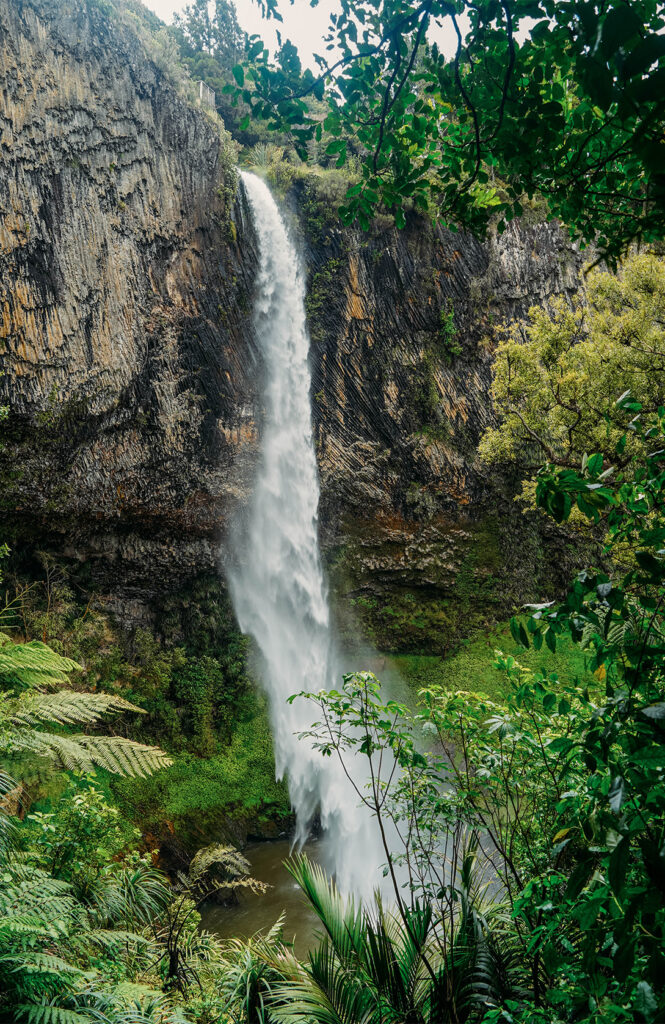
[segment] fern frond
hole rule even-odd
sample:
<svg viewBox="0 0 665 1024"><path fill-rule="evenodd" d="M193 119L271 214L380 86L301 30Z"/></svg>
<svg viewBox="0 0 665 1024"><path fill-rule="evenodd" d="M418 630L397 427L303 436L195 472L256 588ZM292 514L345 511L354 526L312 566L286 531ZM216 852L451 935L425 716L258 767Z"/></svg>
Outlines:
<svg viewBox="0 0 665 1024"><path fill-rule="evenodd" d="M94 724L108 714L130 711L145 714L145 710L117 695L60 690L54 693L30 693L19 697L9 719L17 725L39 725L45 722L60 724Z"/></svg>
<svg viewBox="0 0 665 1024"><path fill-rule="evenodd" d="M8 797L17 790L17 784L14 779L5 772L0 769L0 862L6 857L14 846L17 836L17 827L9 813Z"/></svg>
<svg viewBox="0 0 665 1024"><path fill-rule="evenodd" d="M172 758L159 748L150 746L120 737L109 736L77 736L76 740L79 746L83 748L94 762L112 772L119 775L146 777L155 772L172 764Z"/></svg>
<svg viewBox="0 0 665 1024"><path fill-rule="evenodd" d="M90 773L97 764L115 774L145 777L171 764L173 760L160 749L119 737L77 735L69 736L37 731L26 728L16 729L11 741L15 750L27 750L53 761L69 771L78 770Z"/></svg>
<svg viewBox="0 0 665 1024"><path fill-rule="evenodd" d="M91 1019L89 1015L79 1013L74 1010L51 1004L45 1005L24 1004L18 1008L28 1024L90 1024Z"/></svg>
<svg viewBox="0 0 665 1024"><path fill-rule="evenodd" d="M60 957L51 954L36 952L29 952L21 955L9 954L0 957L0 962L9 963L15 963L22 974L36 973L41 974L49 974L59 977L65 975L85 977L85 972Z"/></svg>
<svg viewBox="0 0 665 1024"><path fill-rule="evenodd" d="M132 945L138 947L143 947L152 945L152 940L135 932L118 929L91 929L85 931L85 940L97 945L105 950L113 950L120 946Z"/></svg>
<svg viewBox="0 0 665 1024"><path fill-rule="evenodd" d="M25 643L15 643L4 634L0 634L0 686L5 689L14 686L48 688L67 683L69 673L81 669L80 665L72 660L58 654L45 644L39 641L32 641Z"/></svg>

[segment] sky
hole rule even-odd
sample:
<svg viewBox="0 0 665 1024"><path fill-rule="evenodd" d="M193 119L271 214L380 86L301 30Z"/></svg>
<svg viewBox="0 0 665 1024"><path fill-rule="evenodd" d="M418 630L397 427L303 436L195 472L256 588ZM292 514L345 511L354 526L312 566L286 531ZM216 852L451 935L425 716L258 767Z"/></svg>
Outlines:
<svg viewBox="0 0 665 1024"><path fill-rule="evenodd" d="M330 13L338 7L337 0L320 0L317 7L311 9L309 0L281 0L279 7L284 22L278 26L284 39L289 38L297 47L303 64L314 67L312 56L315 52L326 55L323 39L326 33ZM242 28L250 34L259 34L272 51L275 46L275 22L262 19L256 0L234 0L239 22ZM165 21L170 23L174 12L182 10L188 0L141 0ZM455 44L452 28L448 27L432 33L444 52L450 53Z"/></svg>
<svg viewBox="0 0 665 1024"><path fill-rule="evenodd" d="M308 0L294 0L293 5L287 0L281 0L280 11L284 19L282 24L278 26L284 38L289 38L299 49L303 63L310 63L314 52L325 53L325 48L322 41L327 29L329 13L337 7L335 0L320 0L318 7L311 8ZM274 27L277 23L273 21L267 22L261 16L258 5L252 0L234 0L239 23L244 30L251 34L259 34L272 50L276 42ZM145 5L156 13L166 22L170 23L174 12L180 11L186 4L188 0L141 0Z"/></svg>

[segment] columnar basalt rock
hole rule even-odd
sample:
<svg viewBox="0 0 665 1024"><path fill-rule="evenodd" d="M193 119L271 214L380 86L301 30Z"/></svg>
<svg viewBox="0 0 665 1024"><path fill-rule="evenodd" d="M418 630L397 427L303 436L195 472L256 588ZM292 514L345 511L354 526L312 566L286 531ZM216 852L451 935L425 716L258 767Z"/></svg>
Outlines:
<svg viewBox="0 0 665 1024"><path fill-rule="evenodd" d="M0 453L1 508L26 542L90 564L94 584L128 621L147 617L153 598L218 565L225 528L249 494L257 450L262 372L250 325L256 251L252 225L218 125L203 111L184 101L150 60L130 28L94 1L0 0L0 402L11 406ZM384 601L391 590L451 603L470 572L480 588L491 588L501 563L502 608L534 593L540 537L515 508L509 481L479 466L474 447L490 416L490 359L499 326L556 293L574 290L581 260L557 227L523 222L484 243L432 227L414 215L403 232L378 222L369 234L341 229L332 216L334 204L317 194L315 176L297 179L288 197L301 217L312 341L313 405L322 490L321 528L339 593ZM306 217L319 202L314 229Z"/></svg>
<svg viewBox="0 0 665 1024"><path fill-rule="evenodd" d="M130 29L95 6L49 0L0 0L0 402L9 402L11 413L5 432L3 506L56 544L59 530L65 546L98 565L101 576L117 575L117 585L151 591L217 562L213 536L234 502L243 499L250 477L256 434L257 359L249 324L255 253L251 223L241 198L234 201L235 175L223 135L213 120L184 102L150 61Z"/></svg>
<svg viewBox="0 0 665 1024"><path fill-rule="evenodd" d="M482 241L439 228L414 215L401 232L378 224L368 233L345 230L311 215L325 186L314 177L296 181L288 196L298 218L308 252L315 427L321 477L321 520L333 574L333 589L344 606L350 600L377 609L361 615L381 646L404 643L400 602L408 619L410 604L430 604L434 625L415 630L407 645L428 650L435 635L464 632L485 619L504 615L517 604L564 584L577 557L569 539L536 514L526 517L514 501L515 483L503 472L481 465L476 452L481 433L493 421L490 394L492 353L507 323L525 318L531 306L546 304L553 295L570 295L579 287L582 257L558 225L544 223L533 215ZM390 607L387 621L380 609Z"/></svg>

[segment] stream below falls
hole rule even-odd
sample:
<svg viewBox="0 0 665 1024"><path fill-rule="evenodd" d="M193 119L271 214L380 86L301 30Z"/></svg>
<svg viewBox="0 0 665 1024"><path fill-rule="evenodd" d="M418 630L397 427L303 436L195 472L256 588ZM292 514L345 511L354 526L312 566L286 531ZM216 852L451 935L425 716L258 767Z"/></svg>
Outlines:
<svg viewBox="0 0 665 1024"><path fill-rule="evenodd" d="M242 853L250 861L252 877L270 884L271 888L263 895L253 893L249 890L241 891L238 904L230 906L210 902L201 908L201 927L223 939L239 938L245 940L258 931L267 931L277 920L283 911L285 915L284 936L285 941L294 941L295 954L302 958L315 943L316 933L321 930L320 923L297 885L285 867L283 862L290 857L292 842L287 839L249 844ZM318 844L314 841L306 844L302 849L313 861L317 860Z"/></svg>

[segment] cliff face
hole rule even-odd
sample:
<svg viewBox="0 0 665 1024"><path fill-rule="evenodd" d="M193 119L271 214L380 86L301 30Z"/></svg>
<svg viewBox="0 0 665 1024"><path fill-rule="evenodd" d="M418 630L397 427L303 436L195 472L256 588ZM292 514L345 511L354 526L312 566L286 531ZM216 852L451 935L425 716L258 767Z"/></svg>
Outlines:
<svg viewBox="0 0 665 1024"><path fill-rule="evenodd" d="M413 217L402 232L378 226L369 234L341 230L312 213L323 209L325 186L312 178L293 185L289 194L307 239L310 282L308 301L313 344L314 410L322 488L321 516L336 597L343 624L352 605L375 643L392 648L436 649L485 620L506 615L516 604L555 590L567 581L577 556L565 536L536 514L525 516L514 500L515 484L504 472L481 465L475 449L490 418L491 355L506 323L525 318L531 306L545 304L552 295L572 293L579 284L580 257L558 226L541 222L535 213L484 241L446 231Z"/></svg>
<svg viewBox="0 0 665 1024"><path fill-rule="evenodd" d="M185 104L150 62L131 31L90 2L79 5L46 0L0 0L0 402L10 403L3 456L3 506L50 546L91 561L104 586L142 595L216 562L215 536L231 505L247 491L255 445L256 363L249 322L255 252L252 229L241 201L234 201L235 177L227 141L207 116Z"/></svg>
<svg viewBox="0 0 665 1024"><path fill-rule="evenodd" d="M217 566L226 526L248 495L257 447L261 368L252 338L250 312L257 247L223 134L207 116L178 98L127 27L105 14L96 0L79 5L46 0L0 0L0 401L10 405L0 462L5 522L23 541L87 563L96 586L126 619L146 617L154 598ZM574 288L578 261L556 228L526 223L484 244L412 221L403 233L378 224L369 236L338 229L330 217L332 207L314 177L297 179L288 196L300 215L310 283L308 305L312 331L313 403L322 485L322 533L343 607L355 601L378 642L427 646L429 634L465 614L461 594L475 601L488 594L501 608L532 594L539 563L540 532L513 507L510 483L478 466L474 447L489 416L489 364L498 326L554 293ZM426 627L412 624L415 600L425 609ZM390 594L394 626L384 617Z"/></svg>

